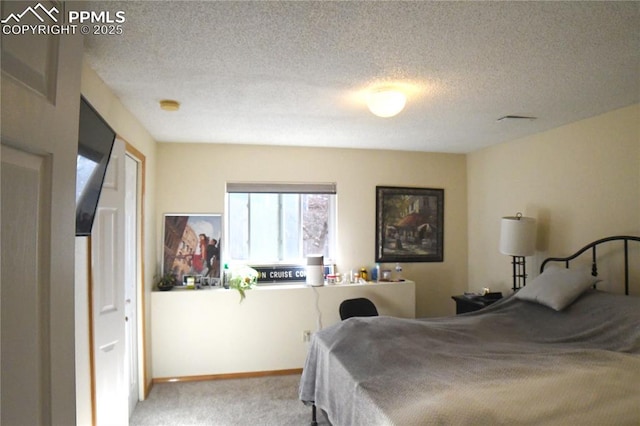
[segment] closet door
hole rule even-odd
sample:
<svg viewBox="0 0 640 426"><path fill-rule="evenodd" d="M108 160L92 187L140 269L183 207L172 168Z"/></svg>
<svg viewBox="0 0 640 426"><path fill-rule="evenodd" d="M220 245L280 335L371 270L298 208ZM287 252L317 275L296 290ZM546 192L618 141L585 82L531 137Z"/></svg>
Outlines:
<svg viewBox="0 0 640 426"><path fill-rule="evenodd" d="M105 177L91 236L91 262L93 329L94 342L93 353L94 358L95 416L97 425L128 425L128 391L127 380L128 374L125 370L125 260L125 150L123 141L116 138Z"/></svg>

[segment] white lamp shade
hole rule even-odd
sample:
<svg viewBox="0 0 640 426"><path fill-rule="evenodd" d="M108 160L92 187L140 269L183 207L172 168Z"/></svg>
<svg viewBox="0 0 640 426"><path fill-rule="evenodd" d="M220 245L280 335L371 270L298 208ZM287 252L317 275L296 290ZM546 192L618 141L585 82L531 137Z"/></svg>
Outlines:
<svg viewBox="0 0 640 426"><path fill-rule="evenodd" d="M500 244L499 249L502 254L514 256L530 256L535 253L536 233L536 222L533 218L518 216L502 217L501 223Z"/></svg>

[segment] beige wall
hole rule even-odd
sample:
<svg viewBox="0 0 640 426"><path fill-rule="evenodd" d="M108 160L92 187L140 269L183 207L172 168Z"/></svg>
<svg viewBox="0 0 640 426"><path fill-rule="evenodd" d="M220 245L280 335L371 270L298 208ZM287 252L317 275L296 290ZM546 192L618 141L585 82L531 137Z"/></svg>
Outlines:
<svg viewBox="0 0 640 426"><path fill-rule="evenodd" d="M538 220L537 254L527 259L527 269L531 278L537 274L542 260L547 257L568 255L593 240L615 234L640 235L640 105L634 105L529 137L484 149L468 155L469 261L469 290L477 290L483 287L510 292L511 282L510 258L498 252L500 217L519 212Z"/></svg>
<svg viewBox="0 0 640 426"><path fill-rule="evenodd" d="M144 194L144 209L145 217L142 225L145 233L143 267L144 265L144 281L145 294L143 299L145 306L145 315L144 320L147 330L147 336L149 337L151 325L150 316L150 292L153 286L156 261L156 228L155 201L156 185L155 181L156 147L156 142L149 133L125 107L94 71L85 63L82 68L81 93L110 125L121 139L125 141L145 157L146 172ZM151 380L151 346L150 337L145 343L147 387ZM78 307L77 316L79 321L86 317L86 306L81 303ZM77 290L82 294L82 288Z"/></svg>
<svg viewBox="0 0 640 426"><path fill-rule="evenodd" d="M467 289L467 198L466 157L461 155L372 150L286 147L268 147L244 145L162 143L157 146L157 235L161 235L162 217L163 213L224 213L226 181L305 182L336 182L338 191L338 242L337 267L342 271L361 266L371 267L374 263L375 219L375 185L445 188L445 214L444 263L410 263L404 265L404 276L416 282L416 316L440 316L454 313L454 305L450 297ZM160 236L157 241L158 259L162 242Z"/></svg>

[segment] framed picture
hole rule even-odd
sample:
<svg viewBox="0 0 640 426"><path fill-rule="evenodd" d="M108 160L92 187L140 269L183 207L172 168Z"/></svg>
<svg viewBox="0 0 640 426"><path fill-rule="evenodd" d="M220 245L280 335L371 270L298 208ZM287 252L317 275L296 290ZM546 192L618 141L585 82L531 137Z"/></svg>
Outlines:
<svg viewBox="0 0 640 426"><path fill-rule="evenodd" d="M444 189L391 187L383 186L376 186L376 248L375 261L380 263L389 262L443 262L444 194Z"/></svg>
<svg viewBox="0 0 640 426"><path fill-rule="evenodd" d="M172 272L176 275L178 285L186 285L185 277L200 277L199 282L206 276L208 282L218 282L220 277L220 262L222 231L222 214L165 214L163 224L163 256L162 273Z"/></svg>

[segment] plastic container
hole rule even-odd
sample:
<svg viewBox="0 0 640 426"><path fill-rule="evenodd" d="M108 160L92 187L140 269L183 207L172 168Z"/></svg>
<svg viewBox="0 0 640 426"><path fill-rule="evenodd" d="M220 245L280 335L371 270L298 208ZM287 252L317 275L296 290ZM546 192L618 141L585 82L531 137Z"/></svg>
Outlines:
<svg viewBox="0 0 640 426"><path fill-rule="evenodd" d="M374 268L371 271L371 280L375 282L377 282L379 281L381 277L380 276L381 272L380 268L380 264L376 263Z"/></svg>
<svg viewBox="0 0 640 426"><path fill-rule="evenodd" d="M323 255L307 255L306 281L307 285L316 287L324 285L324 274Z"/></svg>
<svg viewBox="0 0 640 426"><path fill-rule="evenodd" d="M395 281L404 281L402 272L403 270L402 266L400 263L396 263L395 268Z"/></svg>

